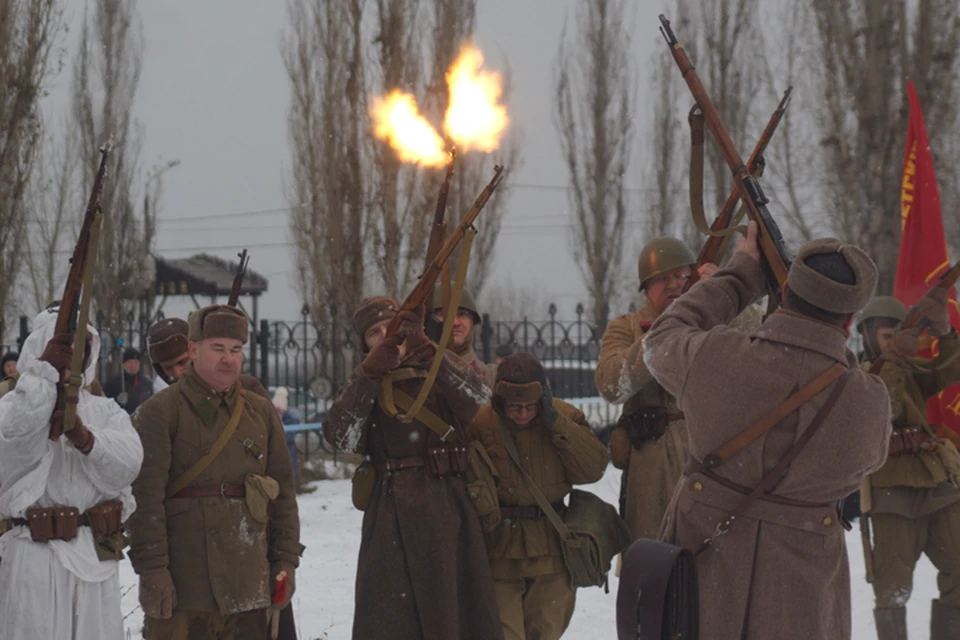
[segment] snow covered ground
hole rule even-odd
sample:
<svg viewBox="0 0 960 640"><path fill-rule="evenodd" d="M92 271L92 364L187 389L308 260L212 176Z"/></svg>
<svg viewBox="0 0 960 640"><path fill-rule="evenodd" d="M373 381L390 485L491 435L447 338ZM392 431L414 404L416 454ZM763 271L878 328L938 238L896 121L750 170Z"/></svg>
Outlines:
<svg viewBox="0 0 960 640"><path fill-rule="evenodd" d="M362 514L354 509L350 500L350 480L330 480L315 483L318 488L314 494L301 496L299 503L302 527L302 541L307 547L297 578L297 589L294 599L300 637L304 640L345 640L350 638L353 609L353 585ZM599 588L581 589L578 594L577 607L570 627L564 637L574 640L615 639L615 600L618 580L611 574L609 595ZM876 638L872 614L873 600L871 588L863 579L863 558L857 528L847 536L852 578L854 640L871 640ZM928 638L930 600L936 596L936 571L924 556L915 575L915 586L909 609L909 625L911 638ZM127 561L121 566L121 584L124 591L123 604L128 638L138 639L142 616L137 606L136 577ZM609 502L616 504L619 487L619 472L611 466L603 478L589 488Z"/></svg>

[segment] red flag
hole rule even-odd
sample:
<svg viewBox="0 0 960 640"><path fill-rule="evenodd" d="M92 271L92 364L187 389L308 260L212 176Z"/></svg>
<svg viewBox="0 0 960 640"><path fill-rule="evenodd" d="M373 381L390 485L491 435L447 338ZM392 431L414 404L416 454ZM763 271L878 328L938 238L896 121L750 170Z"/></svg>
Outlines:
<svg viewBox="0 0 960 640"><path fill-rule="evenodd" d="M908 81L907 88L910 107L901 195L901 213L902 233L894 291L894 296L910 308L933 286L938 277L950 268L950 261L946 243L933 160L919 102L913 83ZM929 401L928 416L931 425L944 425L960 434L960 385L955 385ZM960 328L960 308L957 304L955 291L951 290L949 298L949 310L952 327ZM935 356L937 344L933 341L926 355Z"/></svg>

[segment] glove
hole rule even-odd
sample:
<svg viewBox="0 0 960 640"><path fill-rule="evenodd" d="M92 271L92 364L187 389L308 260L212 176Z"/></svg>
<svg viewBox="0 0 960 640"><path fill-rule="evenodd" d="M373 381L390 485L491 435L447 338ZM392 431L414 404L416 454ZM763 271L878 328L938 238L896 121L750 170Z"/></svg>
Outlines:
<svg viewBox="0 0 960 640"><path fill-rule="evenodd" d="M886 355L888 359L895 361L902 361L916 356L919 351L919 338L920 330L918 326L914 328L900 331L894 335Z"/></svg>
<svg viewBox="0 0 960 640"><path fill-rule="evenodd" d="M72 337L68 334L57 334L47 344L38 360L47 362L63 375L68 376L71 364L73 354L72 343Z"/></svg>
<svg viewBox="0 0 960 640"><path fill-rule="evenodd" d="M360 366L362 373L371 380L379 380L388 372L399 365L400 359L399 346L403 340L403 336L396 335L385 338L369 352Z"/></svg>
<svg viewBox="0 0 960 640"><path fill-rule="evenodd" d="M271 607L278 611L284 609L290 602L295 591L296 584L295 577L295 567L290 563L280 561L271 566L271 575L273 579L271 589ZM286 571L286 588L283 600L279 602L273 601L274 595L273 590L276 584L276 577L282 571Z"/></svg>
<svg viewBox="0 0 960 640"><path fill-rule="evenodd" d="M170 619L177 602L175 588L169 571L166 567L146 571L140 574L139 600L141 608L146 616L156 619Z"/></svg>
<svg viewBox="0 0 960 640"><path fill-rule="evenodd" d="M917 310L930 322L930 333L936 337L942 336L946 334L950 331L949 316L945 300L940 300L928 295L923 295L917 303Z"/></svg>
<svg viewBox="0 0 960 640"><path fill-rule="evenodd" d="M397 334L404 337L408 351L414 351L429 341L424 331L425 321L425 305L421 303L414 311L400 311L398 315L401 317L401 323Z"/></svg>
<svg viewBox="0 0 960 640"><path fill-rule="evenodd" d="M56 410L51 417L51 437L58 437L63 433L79 451L84 454L88 454L92 448L95 440L93 433L89 431L78 414L75 418L74 428L71 431L64 433L64 416L65 412L62 410Z"/></svg>
<svg viewBox="0 0 960 640"><path fill-rule="evenodd" d="M553 395L548 382L544 382L542 386L542 394L539 401L540 407L540 414L543 420L548 426L553 427L559 416L559 414L553 402Z"/></svg>

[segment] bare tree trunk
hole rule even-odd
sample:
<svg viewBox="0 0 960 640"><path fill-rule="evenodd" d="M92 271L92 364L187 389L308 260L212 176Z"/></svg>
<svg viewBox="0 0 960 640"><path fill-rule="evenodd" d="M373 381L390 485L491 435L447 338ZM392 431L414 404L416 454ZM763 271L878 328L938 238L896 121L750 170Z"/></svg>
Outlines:
<svg viewBox="0 0 960 640"><path fill-rule="evenodd" d="M16 312L12 293L23 265L23 250L27 229L28 187L43 137L41 115L38 107L49 68L50 54L59 34L61 25L61 9L59 3L51 0L0 0L0 326Z"/></svg>
<svg viewBox="0 0 960 640"><path fill-rule="evenodd" d="M904 142L908 118L905 83L908 78L916 84L940 176L955 177L958 165L954 157L946 156L938 149L956 149L956 99L960 82L960 7L948 0L924 1L909 7L904 0L879 3L855 3L848 1L812 0L818 43L817 57L807 64L816 65L820 105L817 122L822 152L823 176L834 229L842 238L857 242L872 255L880 270L879 292L892 292L900 239L900 197ZM946 213L957 209L944 206Z"/></svg>
<svg viewBox="0 0 960 640"><path fill-rule="evenodd" d="M72 116L83 164L82 191L86 192L92 184L98 161L97 148L109 139L113 142L101 203L103 213L99 254L93 292L95 304L106 328L118 336L130 322L138 301L153 284L153 261L150 257L155 227L153 220L139 220L136 184L144 129L133 120L133 108L142 68L144 38L134 0L105 0L96 3L92 19L85 19L73 73Z"/></svg>
<svg viewBox="0 0 960 640"><path fill-rule="evenodd" d="M327 325L333 314L347 322L362 298L365 284L364 245L368 233L367 188L364 174L367 122L361 30L364 1L328 2L324 0L289 0L288 5L290 31L281 48L292 91L288 123L292 154L289 199L294 206L290 224L296 247L299 289L316 323Z"/></svg>
<svg viewBox="0 0 960 640"><path fill-rule="evenodd" d="M555 121L571 185L570 202L575 218L574 245L577 262L584 277L591 300L593 321L600 328L605 327L616 292L615 288L622 258L624 227L627 205L624 179L629 165L633 130L632 126L635 90L631 80L635 75L629 52L630 35L633 25L626 12L624 0L589 0L580 4L576 18L578 33L569 43L565 26L556 60Z"/></svg>

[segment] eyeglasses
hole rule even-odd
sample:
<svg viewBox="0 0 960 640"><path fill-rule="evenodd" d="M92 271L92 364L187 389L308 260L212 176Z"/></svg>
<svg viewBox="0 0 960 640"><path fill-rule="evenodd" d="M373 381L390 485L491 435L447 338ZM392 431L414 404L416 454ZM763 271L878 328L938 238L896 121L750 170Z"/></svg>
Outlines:
<svg viewBox="0 0 960 640"><path fill-rule="evenodd" d="M505 405L505 410L510 412L519 413L533 412L537 411L539 405L538 403L526 404L514 403L510 403Z"/></svg>

